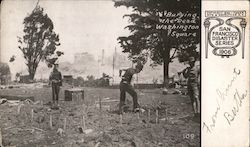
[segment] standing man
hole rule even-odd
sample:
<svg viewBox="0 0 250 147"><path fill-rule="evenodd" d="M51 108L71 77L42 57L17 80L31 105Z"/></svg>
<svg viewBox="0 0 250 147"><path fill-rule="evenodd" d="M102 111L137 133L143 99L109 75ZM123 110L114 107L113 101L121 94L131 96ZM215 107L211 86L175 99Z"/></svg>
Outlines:
<svg viewBox="0 0 250 147"><path fill-rule="evenodd" d="M188 78L188 83L187 81L188 87L188 93L190 97L192 104L193 109L194 111L194 115L195 117L199 117L200 115L200 100L199 96L200 92L199 93L200 71L200 67L199 65L195 65L195 59L194 57L190 57L189 60L189 64L190 66L185 69L184 68L183 75L186 78Z"/></svg>
<svg viewBox="0 0 250 147"><path fill-rule="evenodd" d="M53 105L55 105L55 107L58 107L58 103L59 97L60 86L62 86L62 77L61 72L59 72L57 68L58 68L58 64L55 64L53 70L50 75L49 79L52 87L52 95Z"/></svg>
<svg viewBox="0 0 250 147"><path fill-rule="evenodd" d="M121 74L122 75L122 79L120 83L120 101L119 112L122 113L123 113L124 105L125 107L126 92L130 94L132 96L133 100L133 111L139 111L139 106L137 98L137 94L134 88L131 84L131 81L134 74L138 73L143 69L143 65L139 62L138 61L135 67L136 68L132 68L124 69L119 70L119 75L121 78ZM123 75L122 74L123 71L126 72Z"/></svg>

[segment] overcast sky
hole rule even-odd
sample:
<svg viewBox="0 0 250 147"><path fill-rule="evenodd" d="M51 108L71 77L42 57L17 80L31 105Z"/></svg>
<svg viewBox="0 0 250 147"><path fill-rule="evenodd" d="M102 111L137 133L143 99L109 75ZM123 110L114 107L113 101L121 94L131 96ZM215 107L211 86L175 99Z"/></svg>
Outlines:
<svg viewBox="0 0 250 147"><path fill-rule="evenodd" d="M86 52L92 53L96 57L100 55L103 48L105 51L105 55L111 55L114 51L115 46L118 52L122 51L117 41L117 37L129 34L128 31L123 28L128 25L128 20L123 18L123 15L132 12L124 7L115 8L113 1L81 0L40 0L39 5L44 8L44 10L52 20L54 24L55 32L59 34L61 44L57 49L66 53L59 61L73 61L73 57L75 53ZM26 68L22 61L21 53L19 49L18 50L17 36L23 36L23 20L34 8L37 2L36 0L5 0L1 5L1 60L6 63L12 55L17 55L16 61L10 65L13 71L15 71L21 68ZM17 69L13 70L13 68Z"/></svg>

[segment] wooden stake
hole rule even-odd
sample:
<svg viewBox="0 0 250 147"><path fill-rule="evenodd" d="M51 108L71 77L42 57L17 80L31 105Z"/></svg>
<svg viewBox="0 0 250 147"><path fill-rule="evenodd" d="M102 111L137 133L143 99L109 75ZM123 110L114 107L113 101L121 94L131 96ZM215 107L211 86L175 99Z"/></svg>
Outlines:
<svg viewBox="0 0 250 147"><path fill-rule="evenodd" d="M22 104L20 104L19 106L18 104L17 111L18 116L19 115L21 110Z"/></svg>
<svg viewBox="0 0 250 147"><path fill-rule="evenodd" d="M78 92L77 95L77 101L80 102L80 96Z"/></svg>
<svg viewBox="0 0 250 147"><path fill-rule="evenodd" d="M66 128L67 118L64 118L64 125L63 128L65 132L66 130Z"/></svg>
<svg viewBox="0 0 250 147"><path fill-rule="evenodd" d="M27 113L29 112L25 111L24 112L25 121L29 121L28 118L28 114Z"/></svg>
<svg viewBox="0 0 250 147"><path fill-rule="evenodd" d="M167 109L165 109L166 119L165 118L166 122L168 118Z"/></svg>
<svg viewBox="0 0 250 147"><path fill-rule="evenodd" d="M75 93L75 101L78 102L78 93Z"/></svg>
<svg viewBox="0 0 250 147"><path fill-rule="evenodd" d="M85 118L83 115L82 120L83 125L82 123L83 126L84 131L86 129Z"/></svg>
<svg viewBox="0 0 250 147"><path fill-rule="evenodd" d="M52 128L52 115L50 113L50 118L49 123L51 130Z"/></svg>
<svg viewBox="0 0 250 147"><path fill-rule="evenodd" d="M150 111L152 110L148 109L148 120L149 122L151 118L150 117Z"/></svg>
<svg viewBox="0 0 250 147"><path fill-rule="evenodd" d="M43 132L47 132L39 128L33 127L33 129L38 130Z"/></svg>
<svg viewBox="0 0 250 147"><path fill-rule="evenodd" d="M75 94L74 92L71 92L72 97L72 101L75 102L76 101ZM73 87L72 86L72 88L73 88Z"/></svg>
<svg viewBox="0 0 250 147"><path fill-rule="evenodd" d="M120 124L122 124L123 118L121 113L120 116Z"/></svg>
<svg viewBox="0 0 250 147"><path fill-rule="evenodd" d="M159 113L158 115L158 110L156 110L156 124L158 123L158 119L159 115L158 117Z"/></svg>
<svg viewBox="0 0 250 147"><path fill-rule="evenodd" d="M99 96L99 107L101 111L102 107L102 103L101 105L102 101L101 103L101 98Z"/></svg>
<svg viewBox="0 0 250 147"><path fill-rule="evenodd" d="M2 135L1 128L0 129L0 147L3 147L2 139Z"/></svg>
<svg viewBox="0 0 250 147"><path fill-rule="evenodd" d="M140 118L140 113L138 111L137 115L138 121Z"/></svg>
<svg viewBox="0 0 250 147"><path fill-rule="evenodd" d="M33 122L34 114L34 110L32 108L31 110L31 122Z"/></svg>

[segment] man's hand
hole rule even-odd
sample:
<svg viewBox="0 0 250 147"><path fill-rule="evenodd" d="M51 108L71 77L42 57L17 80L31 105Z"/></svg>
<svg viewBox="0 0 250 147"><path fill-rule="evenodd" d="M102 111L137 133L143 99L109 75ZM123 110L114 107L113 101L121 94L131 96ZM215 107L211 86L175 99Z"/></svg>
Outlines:
<svg viewBox="0 0 250 147"><path fill-rule="evenodd" d="M119 70L119 77L121 77L122 71L123 70Z"/></svg>
<svg viewBox="0 0 250 147"><path fill-rule="evenodd" d="M188 76L188 71L189 67L185 68L182 72L184 77L187 78Z"/></svg>
<svg viewBox="0 0 250 147"><path fill-rule="evenodd" d="M59 83L61 81L59 80L53 80L50 82L55 83Z"/></svg>

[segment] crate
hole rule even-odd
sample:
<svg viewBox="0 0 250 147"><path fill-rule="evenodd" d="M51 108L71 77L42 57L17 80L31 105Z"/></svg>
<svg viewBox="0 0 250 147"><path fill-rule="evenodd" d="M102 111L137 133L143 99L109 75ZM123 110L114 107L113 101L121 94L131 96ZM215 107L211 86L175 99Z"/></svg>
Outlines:
<svg viewBox="0 0 250 147"><path fill-rule="evenodd" d="M72 101L74 99L80 99L84 100L84 90L79 88L74 88L70 89L66 89L65 92L65 101Z"/></svg>

